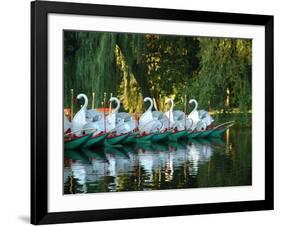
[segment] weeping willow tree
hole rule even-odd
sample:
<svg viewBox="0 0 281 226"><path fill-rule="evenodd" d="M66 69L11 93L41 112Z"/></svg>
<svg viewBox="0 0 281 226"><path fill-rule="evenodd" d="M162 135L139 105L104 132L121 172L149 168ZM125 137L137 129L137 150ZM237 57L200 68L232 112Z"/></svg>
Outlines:
<svg viewBox="0 0 281 226"><path fill-rule="evenodd" d="M142 58L145 45L145 35L115 33L103 32L80 32L64 31L64 86L65 106L70 106L69 90L74 87L75 95L81 92L85 93L88 97L92 97L92 92L95 92L95 102L99 105L104 99L104 93L113 93L113 95L117 95L121 98L126 109L132 112L136 105L136 101L138 92L144 95L150 96L150 90L144 77L145 69L145 63ZM129 92L134 92L135 99L128 98ZM119 61L123 61L123 66Z"/></svg>
<svg viewBox="0 0 281 226"><path fill-rule="evenodd" d="M104 92L111 93L111 92L116 93L117 92L120 79L116 74L115 55L114 51L116 44L116 34L112 33L98 32L70 32L66 31L64 35L68 42L64 46L65 59L64 62L64 71L65 97L69 95L69 90L74 87L75 94L81 93L85 93L88 97L92 97L92 92L95 92L95 97L97 105L99 105L103 99ZM69 106L68 98L64 103Z"/></svg>

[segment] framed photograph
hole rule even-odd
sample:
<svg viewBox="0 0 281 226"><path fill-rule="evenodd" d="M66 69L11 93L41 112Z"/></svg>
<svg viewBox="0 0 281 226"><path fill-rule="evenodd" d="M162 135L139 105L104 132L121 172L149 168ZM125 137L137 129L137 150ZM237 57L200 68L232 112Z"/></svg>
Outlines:
<svg viewBox="0 0 281 226"><path fill-rule="evenodd" d="M171 216L198 214L266 210L273 210L273 34L273 16L166 9L36 1L31 4L31 224L44 224Z"/></svg>

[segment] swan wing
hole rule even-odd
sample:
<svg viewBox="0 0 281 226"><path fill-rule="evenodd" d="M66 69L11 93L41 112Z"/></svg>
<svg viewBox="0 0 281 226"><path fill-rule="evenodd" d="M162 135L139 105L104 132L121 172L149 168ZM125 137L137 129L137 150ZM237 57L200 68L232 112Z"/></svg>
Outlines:
<svg viewBox="0 0 281 226"><path fill-rule="evenodd" d="M198 110L199 117L202 118L206 117L207 114L208 116L208 112L204 110Z"/></svg>
<svg viewBox="0 0 281 226"><path fill-rule="evenodd" d="M173 112L169 111L165 112L165 114L166 116L170 122L171 125L169 126L171 126L175 123L173 115Z"/></svg>
<svg viewBox="0 0 281 226"><path fill-rule="evenodd" d="M192 120L192 124L191 129L194 130L197 126L197 124L200 120L199 116L198 111L193 111L186 117L191 120Z"/></svg>
<svg viewBox="0 0 281 226"><path fill-rule="evenodd" d="M86 111L83 107L79 112L76 113L72 121L71 126L71 130L77 135L81 135L82 133L82 131L80 131L87 122L86 119ZM78 132L75 132L76 131Z"/></svg>
<svg viewBox="0 0 281 226"><path fill-rule="evenodd" d="M83 127L83 131L85 134L94 133L102 131L102 130L99 129L98 123L94 122L90 122L86 123Z"/></svg>
<svg viewBox="0 0 281 226"><path fill-rule="evenodd" d="M140 125L139 128L140 132L150 133L155 131L160 130L162 125L160 121L156 120L152 120L143 125Z"/></svg>
<svg viewBox="0 0 281 226"><path fill-rule="evenodd" d="M153 111L152 113L153 119L159 120L165 116L166 115L162 112L158 111Z"/></svg>
<svg viewBox="0 0 281 226"><path fill-rule="evenodd" d="M186 114L182 111L176 110L177 111L173 111L173 115L174 121L180 120L179 121L184 119L185 115Z"/></svg>
<svg viewBox="0 0 281 226"><path fill-rule="evenodd" d="M114 113L109 114L106 118L106 127L107 131L109 131L113 130L116 126L116 114Z"/></svg>
<svg viewBox="0 0 281 226"><path fill-rule="evenodd" d="M153 120L152 112L150 111L145 111L147 112L143 113L139 120L140 127L141 126L142 126L149 122Z"/></svg>
<svg viewBox="0 0 281 226"><path fill-rule="evenodd" d="M100 112L98 112L94 109L89 109L91 110L87 110L86 113L86 121L91 122L98 121L102 119L103 114Z"/></svg>

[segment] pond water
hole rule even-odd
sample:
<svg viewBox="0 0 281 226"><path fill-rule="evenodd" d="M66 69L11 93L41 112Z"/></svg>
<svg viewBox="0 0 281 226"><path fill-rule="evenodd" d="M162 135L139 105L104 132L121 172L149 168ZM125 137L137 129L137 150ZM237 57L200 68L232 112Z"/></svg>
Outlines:
<svg viewBox="0 0 281 226"><path fill-rule="evenodd" d="M251 185L252 181L252 144L251 127L232 127L226 131L226 133L219 138L207 139L181 140L175 143L166 143L138 144L116 148L101 148L70 151L65 151L64 160L64 194L107 192L128 191L138 191L151 190L192 188L205 187L238 186Z"/></svg>

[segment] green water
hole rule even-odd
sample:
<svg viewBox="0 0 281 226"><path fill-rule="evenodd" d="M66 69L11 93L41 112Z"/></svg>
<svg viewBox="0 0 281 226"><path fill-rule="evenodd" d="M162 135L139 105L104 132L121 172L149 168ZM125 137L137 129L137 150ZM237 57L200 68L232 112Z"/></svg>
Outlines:
<svg viewBox="0 0 281 226"><path fill-rule="evenodd" d="M239 186L251 185L252 181L252 140L250 127L231 127L221 138L211 139L189 140L184 140L174 143L140 144L128 146L124 146L121 148L103 148L88 150L65 151L64 166L64 194L128 191L139 191L150 190L191 188L206 187Z"/></svg>

